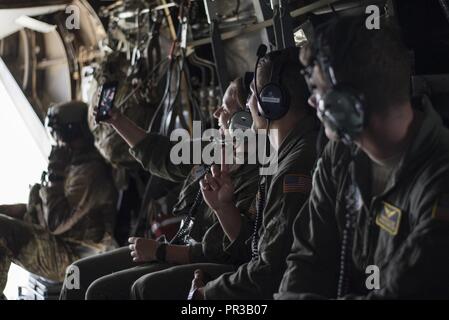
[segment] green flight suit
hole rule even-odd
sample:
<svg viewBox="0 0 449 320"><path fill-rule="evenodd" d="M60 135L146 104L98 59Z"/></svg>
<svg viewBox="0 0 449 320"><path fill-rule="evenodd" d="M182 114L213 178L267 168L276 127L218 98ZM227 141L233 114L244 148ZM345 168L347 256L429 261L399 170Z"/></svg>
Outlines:
<svg viewBox="0 0 449 320"><path fill-rule="evenodd" d="M345 298L380 299L449 298L449 164L449 131L443 127L440 117L436 114L428 100L424 99L416 108L423 113L423 119L410 145L391 175L384 191L377 196L371 197L371 160L360 149L354 159L355 179L360 191L358 200L361 204L355 216L353 246L349 248L350 256L349 288ZM275 299L301 299L318 297L336 298L340 264L342 233L345 221L347 194L351 174L349 170L351 157L349 148L338 142L332 142L327 147L314 175L313 188L309 202L301 211L294 225L295 238L291 253L288 258L288 267ZM372 271L367 272L367 266L379 267L379 289L372 290L367 284Z"/></svg>
<svg viewBox="0 0 449 320"><path fill-rule="evenodd" d="M278 171L272 176L268 176L268 183L267 196L263 212L262 224L259 230L258 258L242 265L234 273L227 273L208 283L204 288L205 299L270 299L278 287L286 267L286 258L290 250L293 239L292 230L292 224L300 208L307 200L311 187L311 174L315 162L317 129L315 117L309 115L301 121L298 127L291 131L281 145L278 151Z"/></svg>

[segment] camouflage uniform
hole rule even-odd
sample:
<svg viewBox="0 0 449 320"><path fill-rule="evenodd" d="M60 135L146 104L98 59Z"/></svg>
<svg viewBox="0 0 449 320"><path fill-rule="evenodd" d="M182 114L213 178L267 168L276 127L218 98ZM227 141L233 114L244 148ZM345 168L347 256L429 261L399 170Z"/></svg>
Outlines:
<svg viewBox="0 0 449 320"><path fill-rule="evenodd" d="M255 212L255 196L257 188L258 170L257 165L244 165L231 172L235 188L235 195L237 207L241 210L243 222L240 235L237 243L230 243L213 212L204 201L198 208L190 236L198 243L190 244L190 258L192 263L207 262L223 265L219 270L230 271L240 264L249 260L251 252L249 246L242 239L248 240L251 236L253 224L252 218ZM86 299L128 299L131 286L136 280L145 275L173 267L171 264L155 262L138 265L133 262L128 248L121 248L100 256L83 259L75 263L83 275L81 279L81 290L69 290L64 287L60 298L69 299L83 299L86 292ZM167 137L156 134L148 134L146 138L131 150L132 155L149 171L154 175L177 182L185 181L173 213L178 215L187 213L190 208L199 189L199 180L201 176L198 172L198 166L188 165L174 165L170 160L170 152L172 144ZM170 282L176 282L179 278L172 278Z"/></svg>
<svg viewBox="0 0 449 320"><path fill-rule="evenodd" d="M58 165L65 178L48 186L35 185L31 190L27 210L23 221L0 214L0 293L4 289L10 264L14 262L31 272L55 281L62 281L67 266L81 257L106 250L114 246L111 236L114 225L117 196L108 168L99 154L93 147L73 154L65 166L55 154L50 155L49 169L54 170Z"/></svg>
<svg viewBox="0 0 449 320"><path fill-rule="evenodd" d="M125 115L140 127L146 129L155 111L154 104L147 102L145 97L143 97L143 88L137 90L131 94L134 89L131 83L131 79L127 74L127 67L129 63L124 55L120 53L113 53L106 58L95 75L96 84L106 81L118 81L118 88L115 100L115 106L121 104L119 108L120 112ZM89 126L95 138L95 145L100 152L102 156L116 168L140 169L133 157L128 152L128 145L123 139L110 125L102 124L96 124L93 115L93 110L96 102L95 93L98 86L94 84L91 91L93 95L89 105ZM157 101L157 96L151 96L152 101ZM123 104L121 102L127 99Z"/></svg>
<svg viewBox="0 0 449 320"><path fill-rule="evenodd" d="M449 187L449 131L443 127L442 121L425 99L416 109L421 111L424 116L422 122L402 159L393 170L383 192L374 196L370 188L373 177L371 173L372 162L367 155L359 150L354 159L355 180L359 188L358 199L362 204L356 213L353 244L349 249L349 265L347 298L368 299L449 299ZM295 240L288 261L288 267L276 298L281 299L302 299L315 297L336 298L340 265L340 249L348 202L351 154L349 148L340 143L334 142L328 145L314 175L314 188L309 201L300 213L294 227ZM366 268L372 264L379 268L380 290L368 290L366 283L367 277Z"/></svg>

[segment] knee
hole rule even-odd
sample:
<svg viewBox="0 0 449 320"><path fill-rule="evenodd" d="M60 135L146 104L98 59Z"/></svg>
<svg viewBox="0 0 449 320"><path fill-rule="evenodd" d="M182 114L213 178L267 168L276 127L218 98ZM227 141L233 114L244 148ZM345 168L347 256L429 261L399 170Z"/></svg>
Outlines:
<svg viewBox="0 0 449 320"><path fill-rule="evenodd" d="M157 297L153 295L153 294L155 290L151 290L151 288L157 288L154 283L154 278L151 274L142 277L135 281L131 288L130 297L134 300L152 300L157 299Z"/></svg>
<svg viewBox="0 0 449 320"><path fill-rule="evenodd" d="M88 287L85 295L85 299L88 300L106 300L108 296L108 290L104 283L103 279L100 278L92 282L89 287Z"/></svg>
<svg viewBox="0 0 449 320"><path fill-rule="evenodd" d="M79 265L75 262L67 267L65 271L65 275L61 290L60 296L60 300L80 300L84 299L84 286L81 282L80 269Z"/></svg>
<svg viewBox="0 0 449 320"><path fill-rule="evenodd" d="M74 262L67 267L65 271L65 276L60 297L60 299L75 300L83 300L85 297L86 291L90 284L95 278L95 274L92 272L93 264L88 258L85 258Z"/></svg>
<svg viewBox="0 0 449 320"><path fill-rule="evenodd" d="M0 214L0 230L5 230L6 232L9 228L10 230L11 225L14 223L15 219L4 214Z"/></svg>
<svg viewBox="0 0 449 320"><path fill-rule="evenodd" d="M20 244L27 243L28 239L27 235L22 228L23 224L21 221L0 213L0 244L2 245L15 247ZM20 235L20 237L17 236Z"/></svg>

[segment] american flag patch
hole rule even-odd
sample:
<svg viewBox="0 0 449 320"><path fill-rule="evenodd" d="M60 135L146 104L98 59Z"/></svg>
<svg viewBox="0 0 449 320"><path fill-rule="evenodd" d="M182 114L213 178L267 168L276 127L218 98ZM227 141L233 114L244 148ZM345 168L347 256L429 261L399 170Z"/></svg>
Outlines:
<svg viewBox="0 0 449 320"><path fill-rule="evenodd" d="M283 192L286 193L298 193L309 194L311 190L312 186L312 177L301 174L289 174L285 176L284 175L283 188Z"/></svg>
<svg viewBox="0 0 449 320"><path fill-rule="evenodd" d="M448 221L449 223L449 194L442 196L435 204L432 213L432 217L435 219L439 220Z"/></svg>

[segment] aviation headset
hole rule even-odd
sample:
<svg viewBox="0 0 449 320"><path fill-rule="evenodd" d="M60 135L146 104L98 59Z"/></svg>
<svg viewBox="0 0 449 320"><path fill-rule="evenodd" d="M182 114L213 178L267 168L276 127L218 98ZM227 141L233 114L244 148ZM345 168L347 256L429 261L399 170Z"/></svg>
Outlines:
<svg viewBox="0 0 449 320"><path fill-rule="evenodd" d="M315 63L317 63L324 74L326 81L330 88L319 102L318 109L318 113L321 118L329 128L336 132L340 140L344 143L348 145L352 144L353 140L362 132L367 122L367 115L364 95L358 92L348 84L338 83L331 61L330 49L328 45L323 44L323 36L317 38L315 45ZM354 38L354 34L347 42L343 50L347 51L351 42Z"/></svg>
<svg viewBox="0 0 449 320"><path fill-rule="evenodd" d="M258 90L257 81L257 70L261 59L266 55L267 47L263 44L259 46L257 53L257 61L255 67L255 77L254 75L256 96L258 103L258 111L261 116L268 120L277 120L285 116L289 109L291 100L288 90L282 85L281 80L282 74L287 62L292 62L291 56L299 57L299 48L295 47L288 48L283 50L274 52L273 60L271 61L272 65L270 78L267 84L262 87L260 91Z"/></svg>
<svg viewBox="0 0 449 320"><path fill-rule="evenodd" d="M247 107L244 107L244 110L238 111L234 113L228 122L228 127L231 133L238 129L244 131L251 128L253 121L251 114L247 109ZM248 98L250 90L249 87L254 75L252 72L246 72L243 78L241 78L242 83L241 84L244 91L243 95Z"/></svg>
<svg viewBox="0 0 449 320"><path fill-rule="evenodd" d="M91 134L88 127L87 120L87 106L84 102L78 101L72 101L53 105L49 107L45 121L45 125L48 129L50 134L54 137L57 136L65 142L70 142L78 138L85 138L83 139L91 138Z"/></svg>

